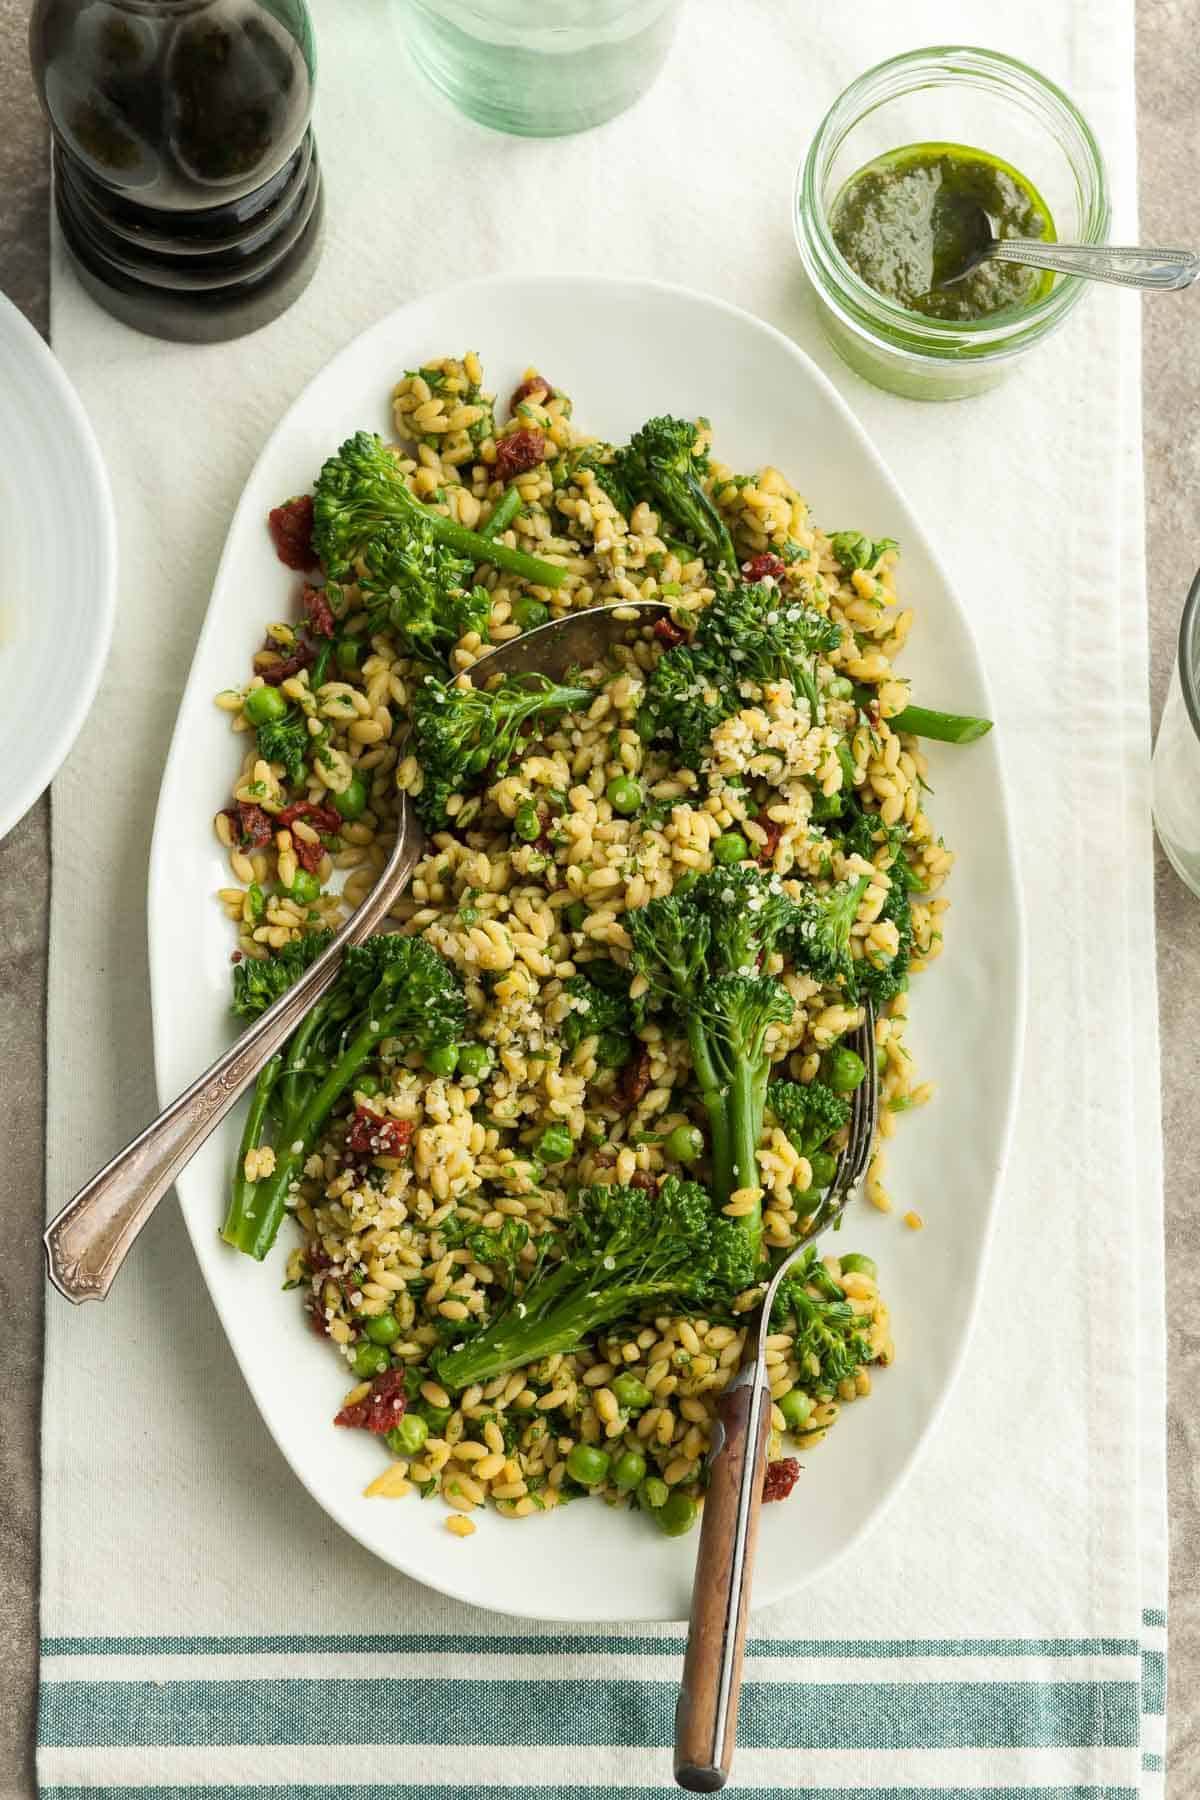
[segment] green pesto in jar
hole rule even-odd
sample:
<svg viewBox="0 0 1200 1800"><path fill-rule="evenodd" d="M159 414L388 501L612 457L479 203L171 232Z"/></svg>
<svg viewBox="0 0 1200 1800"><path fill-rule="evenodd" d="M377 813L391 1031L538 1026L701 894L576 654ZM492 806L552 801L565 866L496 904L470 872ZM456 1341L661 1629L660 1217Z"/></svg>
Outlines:
<svg viewBox="0 0 1200 1800"><path fill-rule="evenodd" d="M1056 233L1050 211L1032 183L1012 165L983 151L951 142L904 146L863 166L845 182L831 210L830 227L838 250L858 276L883 297L911 311L952 322L975 321L1040 300L1051 290L1053 275L1000 262L984 262L962 280L939 290L937 283L963 266L971 241L961 202L976 202L990 215L996 236L1055 240Z"/></svg>

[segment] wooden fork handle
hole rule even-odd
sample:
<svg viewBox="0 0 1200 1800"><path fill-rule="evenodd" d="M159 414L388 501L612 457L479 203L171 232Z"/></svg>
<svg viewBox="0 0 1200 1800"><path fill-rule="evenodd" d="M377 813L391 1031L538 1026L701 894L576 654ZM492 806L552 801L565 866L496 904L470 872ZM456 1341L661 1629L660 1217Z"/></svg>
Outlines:
<svg viewBox="0 0 1200 1800"><path fill-rule="evenodd" d="M731 1767L735 1742L750 1588L762 1497L764 1451L770 1428L771 1404L759 1363L746 1364L718 1402L695 1575L688 1639L675 1721L675 1778L679 1785L693 1792L714 1792L725 1786Z"/></svg>

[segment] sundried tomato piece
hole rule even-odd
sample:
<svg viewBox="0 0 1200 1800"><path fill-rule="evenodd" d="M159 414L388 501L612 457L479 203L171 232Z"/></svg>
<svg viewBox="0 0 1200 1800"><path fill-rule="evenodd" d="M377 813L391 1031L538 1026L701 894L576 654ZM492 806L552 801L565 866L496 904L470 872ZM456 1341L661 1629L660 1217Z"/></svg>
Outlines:
<svg viewBox="0 0 1200 1800"><path fill-rule="evenodd" d="M301 603L311 630L319 636L331 637L335 635L336 623L332 608L324 590L306 583L302 592Z"/></svg>
<svg viewBox="0 0 1200 1800"><path fill-rule="evenodd" d="M743 565L743 573L748 582L758 582L768 578L780 579L786 571L787 566L782 559L772 553L766 552L756 556Z"/></svg>
<svg viewBox="0 0 1200 1800"><path fill-rule="evenodd" d="M268 844L272 839L274 824L271 816L255 803L239 801L224 810L224 816L229 818L242 848L257 848Z"/></svg>
<svg viewBox="0 0 1200 1800"><path fill-rule="evenodd" d="M766 835L766 843L757 850L756 860L765 865L772 861L782 834L783 827L777 822L767 819L760 819L758 823Z"/></svg>
<svg viewBox="0 0 1200 1800"><path fill-rule="evenodd" d="M555 390L554 384L541 375L535 374L522 381L513 392L510 401L510 412L515 412L522 402L534 395L540 393L548 400Z"/></svg>
<svg viewBox="0 0 1200 1800"><path fill-rule="evenodd" d="M507 481L534 468L545 459L546 443L545 433L537 427L524 427L498 441L495 471L498 480Z"/></svg>
<svg viewBox="0 0 1200 1800"><path fill-rule="evenodd" d="M317 558L312 545L314 503L311 495L300 495L292 498L269 512L267 522L277 555L287 567L300 571L311 569L317 564Z"/></svg>
<svg viewBox="0 0 1200 1800"><path fill-rule="evenodd" d="M616 1097L622 1111L630 1111L635 1107L647 1091L651 1083L651 1063L648 1049L642 1045L632 1058L622 1067L616 1085Z"/></svg>
<svg viewBox="0 0 1200 1800"><path fill-rule="evenodd" d="M381 1435L392 1429L404 1415L407 1405L404 1370L392 1368L384 1371L372 1380L370 1393L362 1399L340 1409L334 1419L335 1425L351 1428L363 1428Z"/></svg>
<svg viewBox="0 0 1200 1800"><path fill-rule="evenodd" d="M342 822L340 816L333 807L305 800L294 802L280 811L276 818L276 824L281 828L290 828L295 821L302 820L310 824L321 833L334 834L338 831Z"/></svg>
<svg viewBox="0 0 1200 1800"><path fill-rule="evenodd" d="M629 1176L628 1186L641 1189L648 1192L656 1191L658 1185L656 1177L646 1171L636 1170Z"/></svg>
<svg viewBox="0 0 1200 1800"><path fill-rule="evenodd" d="M368 1108L359 1106L345 1138L345 1148L354 1156L401 1156L408 1149L413 1133L413 1124L409 1121L380 1117Z"/></svg>
<svg viewBox="0 0 1200 1800"><path fill-rule="evenodd" d="M661 616L654 622L653 633L665 647L670 648L676 647L685 640L685 632L671 620L665 616Z"/></svg>
<svg viewBox="0 0 1200 1800"><path fill-rule="evenodd" d="M317 655L312 643L302 640L296 643L289 654L281 660L258 671L266 685L279 686L285 680L297 674L303 669L311 666ZM277 648L269 640L266 648Z"/></svg>
<svg viewBox="0 0 1200 1800"><path fill-rule="evenodd" d="M801 1472L801 1465L797 1459L790 1457L770 1462L765 1473L762 1498L764 1503L782 1500L789 1496Z"/></svg>

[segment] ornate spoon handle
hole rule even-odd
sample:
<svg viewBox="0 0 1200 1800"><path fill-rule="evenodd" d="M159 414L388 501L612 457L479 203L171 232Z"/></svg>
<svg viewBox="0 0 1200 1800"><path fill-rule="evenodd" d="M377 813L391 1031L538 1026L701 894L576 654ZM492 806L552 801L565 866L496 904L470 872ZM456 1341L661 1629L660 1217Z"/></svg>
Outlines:
<svg viewBox="0 0 1200 1800"><path fill-rule="evenodd" d="M60 1293L73 1302L105 1298L120 1267L147 1219L178 1174L337 975L344 949L368 936L383 921L423 852L423 833L406 806L396 847L382 876L329 946L298 982L242 1033L234 1044L75 1195L44 1233L49 1278Z"/></svg>
<svg viewBox="0 0 1200 1800"><path fill-rule="evenodd" d="M1200 274L1200 255L1183 249L1127 246L1054 244L1033 240L1012 238L999 240L988 252L988 258L1116 284L1151 290L1180 289L1189 286Z"/></svg>

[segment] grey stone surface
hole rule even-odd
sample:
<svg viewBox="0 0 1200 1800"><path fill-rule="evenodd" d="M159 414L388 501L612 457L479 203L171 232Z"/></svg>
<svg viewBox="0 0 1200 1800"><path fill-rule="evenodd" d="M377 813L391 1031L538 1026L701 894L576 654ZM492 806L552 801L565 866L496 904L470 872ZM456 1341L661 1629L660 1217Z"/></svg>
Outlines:
<svg viewBox="0 0 1200 1800"><path fill-rule="evenodd" d="M44 799L0 847L0 890L7 896L0 945L0 1194L0 1316L6 1321L0 1375L0 1800L28 1800L34 1790L31 1752L36 1638L37 1417L42 1287L38 1237L41 1216L44 1020L49 805ZM1200 1221L1193 1202L1200 1191L1200 1134L1195 1130L1200 1023L1200 908L1160 857L1157 890L1166 1180L1170 1381L1169 1443L1172 1532L1170 1729L1167 1784L1170 1800L1189 1800L1200 1791L1200 1334ZM1200 362L1195 355L1200 295L1158 297L1145 307L1145 433L1152 687L1156 711L1169 676L1180 606L1200 554ZM1200 43L1194 0L1138 0L1138 76L1143 237L1148 241L1200 243L1200 195L1196 147L1200 140ZM44 331L48 311L46 158L42 124L29 86L25 56L26 0L0 0L0 287Z"/></svg>

